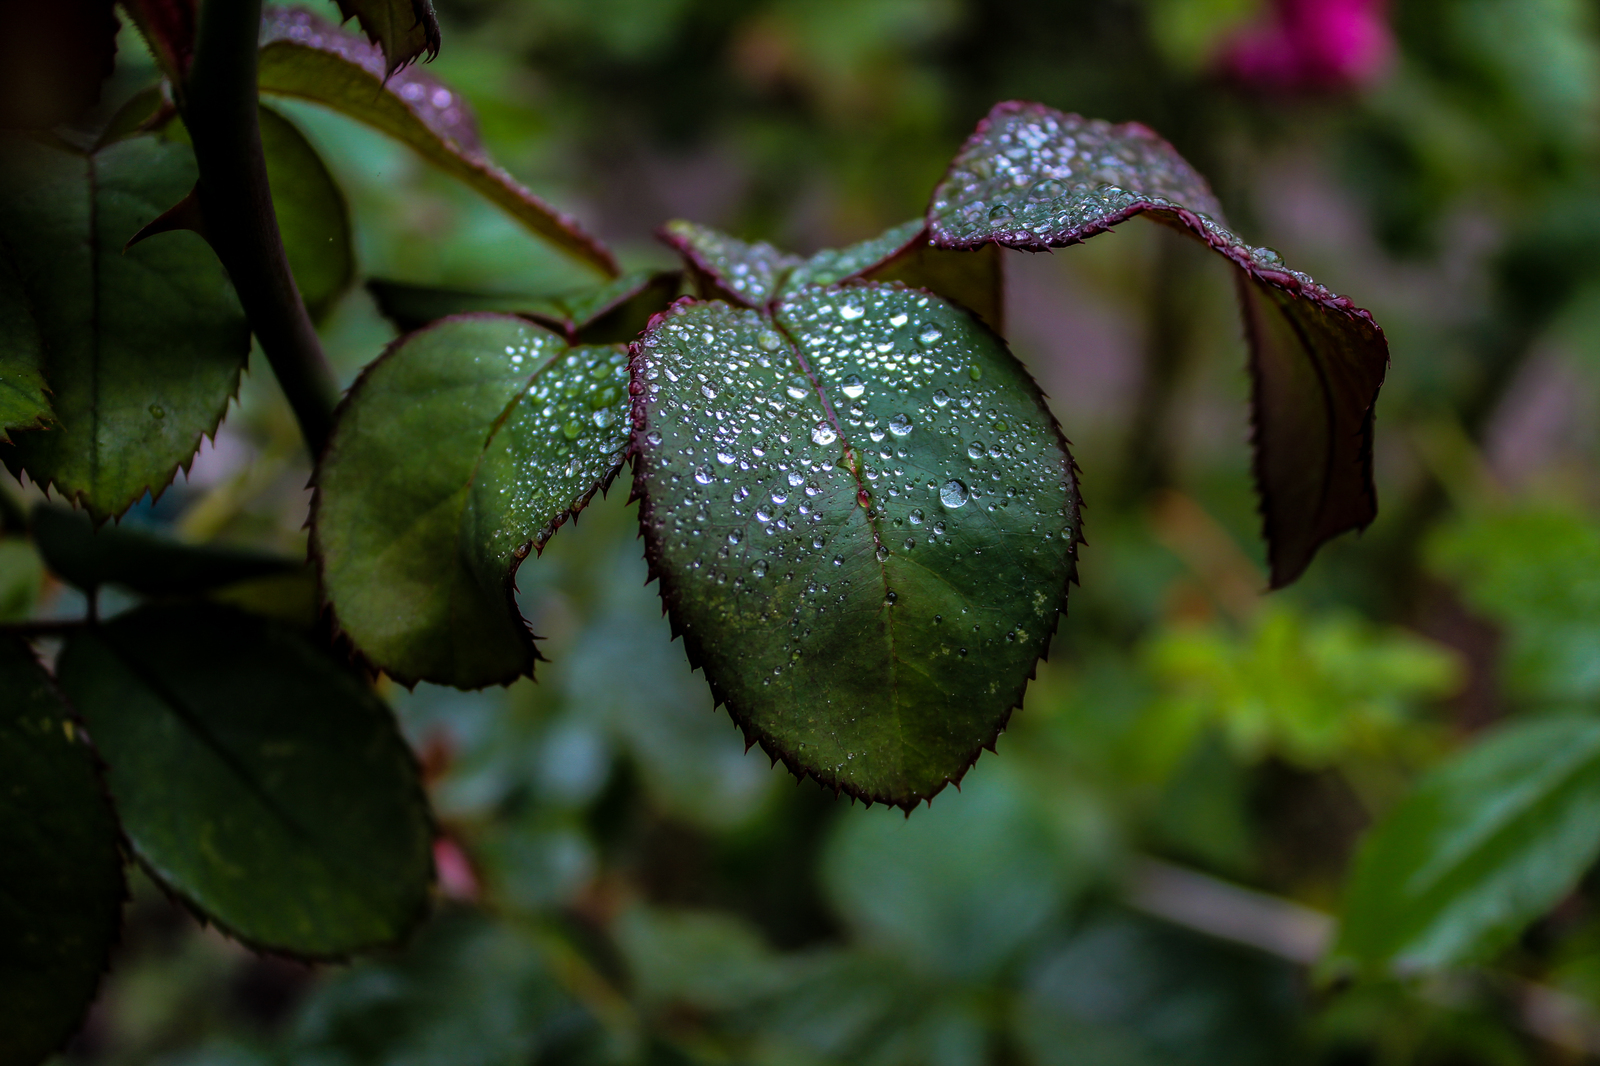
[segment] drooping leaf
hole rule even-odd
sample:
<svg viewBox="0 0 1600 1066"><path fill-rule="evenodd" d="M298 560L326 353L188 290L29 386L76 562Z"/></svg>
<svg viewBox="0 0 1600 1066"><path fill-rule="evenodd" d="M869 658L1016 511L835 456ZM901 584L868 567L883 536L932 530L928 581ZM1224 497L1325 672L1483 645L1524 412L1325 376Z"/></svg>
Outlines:
<svg viewBox="0 0 1600 1066"><path fill-rule="evenodd" d="M1524 721L1503 729L1436 769L1365 839L1358 855L1330 964L1408 972L1427 971L1483 960L1512 941L1522 929L1568 893L1600 852L1600 720L1588 717L1557 717Z"/></svg>
<svg viewBox="0 0 1600 1066"><path fill-rule="evenodd" d="M109 767L108 781L130 843L144 867L203 915L247 943L306 957L326 958L397 942L425 915L431 876L431 823L415 763L386 708L359 676L288 628L213 605L147 606L71 636L57 665L60 684L86 721Z"/></svg>
<svg viewBox="0 0 1600 1066"><path fill-rule="evenodd" d="M92 754L46 674L23 642L0 636L0 823L0 990L0 1066L32 1066L60 1047L77 1028L95 993L118 933L125 890L116 820Z"/></svg>
<svg viewBox="0 0 1600 1066"><path fill-rule="evenodd" d="M708 227L680 219L667 223L660 233L661 239L679 253L687 264L700 295L707 298L718 298L749 307L763 307L778 295L788 275L805 262L799 257L782 251L767 242L748 243Z"/></svg>
<svg viewBox="0 0 1600 1066"><path fill-rule="evenodd" d="M12 433L12 443L0 449L6 464L85 506L98 520L118 514L149 491L160 491L220 420L248 355L249 331L231 285L209 247L195 233L166 233L123 251L126 240L188 193L197 176L189 147L153 135L113 143L90 155L18 138L0 144L0 250L10 260L43 341L40 369L52 392L53 417L48 429Z"/></svg>
<svg viewBox="0 0 1600 1066"><path fill-rule="evenodd" d="M149 596L189 595L250 579L292 573L301 567L294 559L249 549L186 544L157 533L131 526L106 524L97 531L87 515L63 507L41 504L32 511L32 532L40 553L52 571L78 588L91 589L113 583Z"/></svg>
<svg viewBox="0 0 1600 1066"><path fill-rule="evenodd" d="M481 314L445 319L398 342L362 374L343 405L335 433L316 474L311 537L329 601L342 628L374 665L407 684L425 680L467 688L506 683L532 671L537 651L515 603L515 572L522 561L616 475L627 440L627 359L621 346L570 348L556 335L518 317Z"/></svg>
<svg viewBox="0 0 1600 1066"><path fill-rule="evenodd" d="M792 769L862 798L910 807L958 778L1002 728L1053 633L1074 568L1078 530L1076 481L1065 444L1035 385L1001 342L965 312L925 293L873 283L836 289L808 288L777 303L774 319L717 303L681 303L636 343L635 482L647 552L677 634L745 733Z"/></svg>
<svg viewBox="0 0 1600 1066"><path fill-rule="evenodd" d="M37 427L50 417L50 406L45 382L39 367L43 357L43 346L40 328L32 313L16 267L0 244L0 442L10 440L8 430Z"/></svg>
<svg viewBox="0 0 1600 1066"><path fill-rule="evenodd" d="M349 115L408 145L433 164L473 188L535 234L610 278L619 273L610 251L570 217L545 204L490 161L481 144L473 114L462 96L414 66L403 69L386 79L386 64L379 49L305 11L271 8L264 17L258 76L262 92L306 99Z"/></svg>
<svg viewBox="0 0 1600 1066"><path fill-rule="evenodd" d="M10 3L4 7L4 32L0 34L0 129L44 129L73 120L99 100L102 83L113 73L118 27L113 0L51 0L47 3Z"/></svg>
<svg viewBox="0 0 1600 1066"><path fill-rule="evenodd" d="M356 18L371 42L381 48L389 75L426 53L430 60L437 56L440 46L440 32L431 0L337 0L343 19Z"/></svg>
<svg viewBox="0 0 1600 1066"><path fill-rule="evenodd" d="M1371 465L1374 406L1387 366L1387 343L1370 315L1303 274L1286 268L1275 251L1251 247L1224 226L1220 207L1203 179L1164 141L1137 122L1116 126L1029 103L998 104L965 144L935 192L927 215L933 243L944 248L974 248L989 242L1033 251L1075 244L1143 212L1205 242L1238 269L1253 384L1254 461L1273 587L1282 587L1300 576L1321 543L1343 531L1367 527L1377 512Z"/></svg>
<svg viewBox="0 0 1600 1066"><path fill-rule="evenodd" d="M259 110L259 122L275 214L293 276L310 314L319 319L325 316L354 279L356 268L352 231L345 198L321 157L292 122L265 105Z"/></svg>
<svg viewBox="0 0 1600 1066"><path fill-rule="evenodd" d="M479 293L423 286L382 279L371 279L366 283L381 312L405 332L452 315L475 312L500 312L519 315L562 334L575 344L625 343L638 335L654 314L666 308L681 287L680 272L634 271L607 283L553 296L513 293Z"/></svg>
<svg viewBox="0 0 1600 1066"><path fill-rule="evenodd" d="M784 295L809 285L827 286L865 275L888 261L925 243L926 223L919 219L900 224L878 236L841 249L824 249L794 267L783 280L780 290Z"/></svg>

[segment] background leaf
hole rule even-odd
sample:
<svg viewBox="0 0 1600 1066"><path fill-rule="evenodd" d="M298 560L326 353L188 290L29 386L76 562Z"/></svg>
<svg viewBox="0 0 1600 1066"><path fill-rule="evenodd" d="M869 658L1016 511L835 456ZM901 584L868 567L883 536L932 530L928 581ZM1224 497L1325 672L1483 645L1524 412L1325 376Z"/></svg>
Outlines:
<svg viewBox="0 0 1600 1066"><path fill-rule="evenodd" d="M109 766L109 784L134 851L146 869L208 919L250 944L306 957L329 958L398 941L424 918L432 872L432 828L417 768L387 709L360 677L288 628L217 606L147 606L71 636L58 663L60 684L86 721Z"/></svg>
<svg viewBox="0 0 1600 1066"><path fill-rule="evenodd" d="M0 242L11 259L44 341L42 370L53 391L54 418L49 429L14 434L12 443L0 450L8 466L82 504L98 521L120 513L149 491L160 492L220 421L249 353L249 330L227 277L208 246L194 233L167 233L123 251L126 240L188 193L197 176L189 147L152 135L112 143L92 156L17 138L0 145Z"/></svg>
<svg viewBox="0 0 1600 1066"><path fill-rule="evenodd" d="M440 30L430 0L337 0L341 14L346 19L356 17L372 43L380 46L389 75L425 53L430 60L438 55L440 44Z"/></svg>
<svg viewBox="0 0 1600 1066"><path fill-rule="evenodd" d="M388 77L380 51L306 11L272 8L264 16L258 74L261 91L306 99L342 112L405 143L436 166L467 184L537 235L609 278L619 274L612 254L573 219L548 206L489 160L480 143L475 119L463 97L413 66Z"/></svg>
<svg viewBox="0 0 1600 1066"><path fill-rule="evenodd" d="M113 72L118 25L112 0L52 0L48 3L12 3L4 8L4 33L0 35L0 129L44 129L73 120L98 101L103 83Z"/></svg>
<svg viewBox="0 0 1600 1066"><path fill-rule="evenodd" d="M1482 960L1514 939L1522 929L1569 892L1600 851L1600 720L1586 717L1555 717L1513 724L1428 774L1415 789L1363 842L1351 879L1338 937L1328 962L1404 972L1427 971Z"/></svg>
<svg viewBox="0 0 1600 1066"><path fill-rule="evenodd" d="M40 369L43 353L41 330L32 313L15 264L4 248L0 245L0 442L10 440L8 430L37 427L49 417L50 409L45 382Z"/></svg>
<svg viewBox="0 0 1600 1066"><path fill-rule="evenodd" d="M678 293L683 278L679 271L634 271L609 282L554 295L467 292L375 278L366 283L381 312L406 333L450 315L483 311L517 314L566 336L571 344L626 343L641 333L651 316L664 309Z"/></svg>
<svg viewBox="0 0 1600 1066"><path fill-rule="evenodd" d="M351 226L345 198L321 157L293 123L269 107L260 107L260 128L275 212L293 276L310 313L316 318L322 319L355 278L356 266Z"/></svg>
<svg viewBox="0 0 1600 1066"><path fill-rule="evenodd" d="M635 377L647 387L635 406L636 481L647 551L676 632L745 733L793 769L858 797L910 807L959 777L1003 725L1051 637L1073 568L1078 530L1076 484L1064 443L1035 386L1000 341L964 312L924 293L873 284L836 289L808 289L777 304L775 319L714 304L681 304L636 344Z"/></svg>
<svg viewBox="0 0 1600 1066"><path fill-rule="evenodd" d="M443 320L398 342L353 386L318 472L312 540L329 601L343 629L376 666L409 684L421 679L468 688L510 681L532 671L537 654L515 601L515 572L520 563L616 474L627 439L627 359L622 347L569 347L556 335L514 316L475 315Z"/></svg>
<svg viewBox="0 0 1600 1066"><path fill-rule="evenodd" d="M1365 528L1377 514L1372 476L1373 409L1388 363L1387 342L1369 314L1300 273L1288 270L1272 249L1253 248L1223 226L1221 207L1202 178L1164 141L1138 122L1116 126L1029 103L999 103L975 130L934 192L927 215L934 245L966 249L990 242L1034 251L1078 243L1135 215L1147 212L1205 242L1240 270L1240 294L1251 351L1255 467L1273 588L1285 586L1300 576L1322 542L1346 530Z"/></svg>
<svg viewBox="0 0 1600 1066"><path fill-rule="evenodd" d="M88 516L62 507L41 504L31 513L32 533L40 554L55 574L84 590L113 583L149 596L189 595L246 580L293 573L302 566L297 560L257 550L190 544L135 526L106 524L97 531Z"/></svg>
<svg viewBox="0 0 1600 1066"><path fill-rule="evenodd" d="M0 797L0 947L0 1065L31 1066L60 1047L75 1030L93 998L119 931L125 889L116 821L93 756L48 677L25 644L9 636L0 636L0 778L6 783Z"/></svg>

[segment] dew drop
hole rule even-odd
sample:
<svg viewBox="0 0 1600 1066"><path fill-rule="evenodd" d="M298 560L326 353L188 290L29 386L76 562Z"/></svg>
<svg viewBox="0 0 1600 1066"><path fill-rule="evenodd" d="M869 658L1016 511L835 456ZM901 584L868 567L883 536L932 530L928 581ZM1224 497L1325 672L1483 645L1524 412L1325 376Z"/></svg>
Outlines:
<svg viewBox="0 0 1600 1066"><path fill-rule="evenodd" d="M974 365L969 368L969 375L972 380L975 381L981 380L983 376L983 371L981 367L977 365Z"/></svg>
<svg viewBox="0 0 1600 1066"><path fill-rule="evenodd" d="M741 530L735 529L729 532L727 536L728 543L732 545L737 545L743 540L743 534Z"/></svg>
<svg viewBox="0 0 1600 1066"><path fill-rule="evenodd" d="M798 487L804 482L804 476L797 471L790 471L787 476L787 482L792 487Z"/></svg>
<svg viewBox="0 0 1600 1066"><path fill-rule="evenodd" d="M920 509L913 509L908 516L911 524L918 525L924 521L924 512Z"/></svg>
<svg viewBox="0 0 1600 1066"><path fill-rule="evenodd" d="M814 442L819 445L827 445L837 440L837 433L827 422L821 422L816 425L811 435Z"/></svg>
<svg viewBox="0 0 1600 1066"><path fill-rule="evenodd" d="M1010 220L1013 215L1012 211L1008 205L1002 203L994 205L989 211L988 214L989 219L994 222L1002 222Z"/></svg>
<svg viewBox="0 0 1600 1066"><path fill-rule="evenodd" d="M793 375L786 384L786 392L791 399L802 399L811 393L810 385L806 378L800 375Z"/></svg>
<svg viewBox="0 0 1600 1066"><path fill-rule="evenodd" d="M1062 196L1066 191L1062 182L1052 178L1045 178L1035 183L1030 190L1028 198L1033 201L1040 201L1053 200Z"/></svg>
<svg viewBox="0 0 1600 1066"><path fill-rule="evenodd" d="M940 488L940 499L945 507L953 509L963 506L968 502L969 494L967 486L959 480L950 479Z"/></svg>
<svg viewBox="0 0 1600 1066"><path fill-rule="evenodd" d="M862 396L866 390L865 382L856 374L851 374L843 379L840 390L847 398L856 399Z"/></svg>
<svg viewBox="0 0 1600 1066"><path fill-rule="evenodd" d="M662 436L659 432L652 430L646 436L646 441L650 446L655 447L660 446L663 440Z"/></svg>
<svg viewBox="0 0 1600 1066"><path fill-rule="evenodd" d="M942 408L950 404L951 398L945 390L940 389L935 391L932 397L933 403L938 407Z"/></svg>
<svg viewBox="0 0 1600 1066"><path fill-rule="evenodd" d="M898 413L889 420L888 428L896 437L903 437L908 435L912 432L913 424L910 418L904 413Z"/></svg>
<svg viewBox="0 0 1600 1066"><path fill-rule="evenodd" d="M929 326L922 331L918 336L918 342L925 347L932 346L942 339L942 331L935 327Z"/></svg>
<svg viewBox="0 0 1600 1066"><path fill-rule="evenodd" d="M714 476L711 470L706 467L702 466L696 468L694 475L695 481L703 485L709 484L714 480Z"/></svg>
<svg viewBox="0 0 1600 1066"><path fill-rule="evenodd" d="M858 305L842 305L839 309L839 313L841 318L846 321L852 321L860 318L865 314L865 309Z"/></svg>
<svg viewBox="0 0 1600 1066"><path fill-rule="evenodd" d="M604 429L610 427L616 420L616 415L614 410L608 407L593 412L592 419L595 425L599 428Z"/></svg>
<svg viewBox="0 0 1600 1066"><path fill-rule="evenodd" d="M967 447L967 453L970 459L980 459L987 454L987 450L984 444L980 441L974 441Z"/></svg>
<svg viewBox="0 0 1600 1066"><path fill-rule="evenodd" d="M164 419L166 413L163 407L158 404L150 404L149 411L152 416L157 419Z"/></svg>
<svg viewBox="0 0 1600 1066"><path fill-rule="evenodd" d="M759 346L764 350L769 352L777 350L781 345L781 339L778 334L772 331L765 331L759 336L758 341Z"/></svg>
<svg viewBox="0 0 1600 1066"><path fill-rule="evenodd" d="M564 437L569 440L574 440L580 435L582 428L580 424L575 420L568 420L561 429Z"/></svg>
<svg viewBox="0 0 1600 1066"><path fill-rule="evenodd" d="M879 563L886 561L889 555L888 549L880 545L875 549L874 556Z"/></svg>

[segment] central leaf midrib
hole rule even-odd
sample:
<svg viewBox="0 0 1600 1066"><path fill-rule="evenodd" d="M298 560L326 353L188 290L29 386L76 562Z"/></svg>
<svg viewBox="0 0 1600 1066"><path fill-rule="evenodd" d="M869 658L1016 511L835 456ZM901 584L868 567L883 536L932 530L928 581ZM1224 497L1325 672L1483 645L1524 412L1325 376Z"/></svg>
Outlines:
<svg viewBox="0 0 1600 1066"><path fill-rule="evenodd" d="M860 507L859 494L866 491L870 500L873 496L862 478L860 457L838 418L823 385L806 360L797 339L787 325L774 313L769 316L771 322L786 338L797 365L810 382L820 401L825 415L837 434L841 444L856 461L848 468L857 487L857 495L850 506L853 511L864 512L863 517L873 541L873 562L879 570L883 591L878 612L884 615L890 678L890 703L894 716L894 724L897 740L895 764L897 774L904 776L905 731L899 705L899 671L902 661L898 656L893 609L888 604L889 584L886 561L878 559L876 552L884 547L880 533L871 516L871 509Z"/></svg>

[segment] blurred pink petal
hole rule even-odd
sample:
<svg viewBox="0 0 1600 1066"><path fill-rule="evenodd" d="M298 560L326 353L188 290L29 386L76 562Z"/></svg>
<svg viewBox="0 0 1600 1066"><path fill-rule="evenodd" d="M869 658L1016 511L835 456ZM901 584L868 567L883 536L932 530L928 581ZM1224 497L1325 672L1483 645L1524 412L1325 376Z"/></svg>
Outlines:
<svg viewBox="0 0 1600 1066"><path fill-rule="evenodd" d="M1269 22L1244 31L1223 47L1219 66L1231 78L1254 89L1272 91L1325 91L1360 88L1372 84L1385 73L1392 59L1395 44L1386 21L1385 0L1273 0Z"/></svg>
<svg viewBox="0 0 1600 1066"><path fill-rule="evenodd" d="M479 884L469 859L459 845L449 837L441 836L435 839L433 847L434 861L440 890L447 898L463 902L475 902L479 895Z"/></svg>

